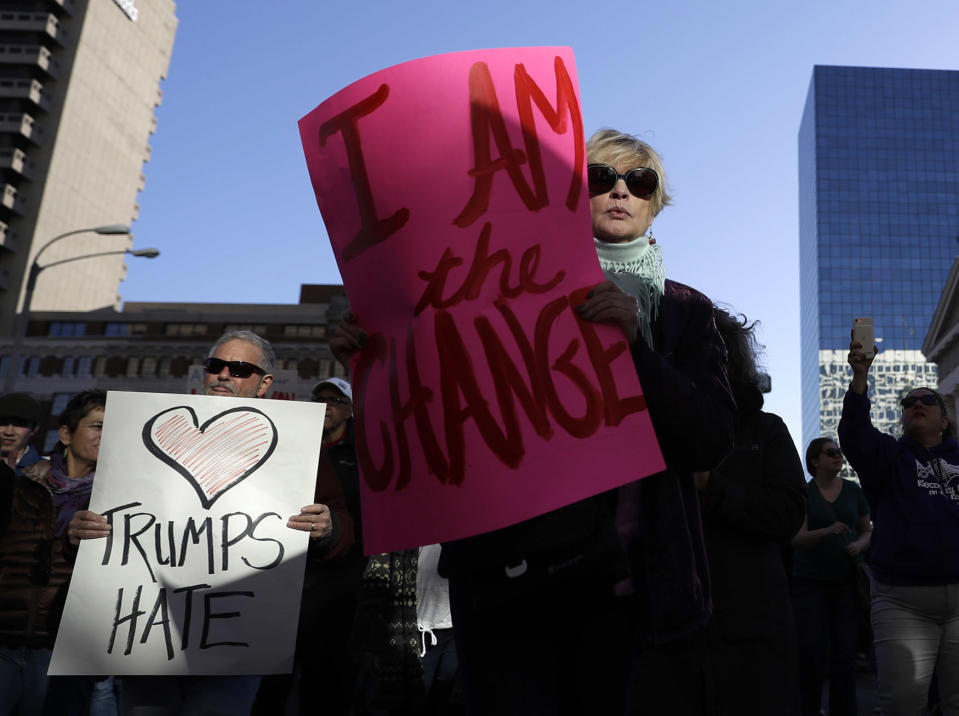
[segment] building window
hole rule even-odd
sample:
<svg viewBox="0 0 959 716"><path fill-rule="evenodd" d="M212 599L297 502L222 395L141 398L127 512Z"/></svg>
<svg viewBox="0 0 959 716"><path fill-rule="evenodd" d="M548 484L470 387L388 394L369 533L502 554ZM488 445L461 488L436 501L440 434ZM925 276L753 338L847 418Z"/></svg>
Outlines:
<svg viewBox="0 0 959 716"><path fill-rule="evenodd" d="M283 332L284 337L322 338L326 336L326 326L322 325L310 325L289 324L284 325Z"/></svg>
<svg viewBox="0 0 959 716"><path fill-rule="evenodd" d="M125 337L130 335L130 325L126 323L112 322L108 322L105 326L105 335L109 337Z"/></svg>
<svg viewBox="0 0 959 716"><path fill-rule="evenodd" d="M247 331L251 331L261 336L266 336L266 324L226 324L224 328L224 332L245 330Z"/></svg>
<svg viewBox="0 0 959 716"><path fill-rule="evenodd" d="M127 361L122 356L111 356L105 360L104 372L108 377L113 378L121 376L124 372L127 364Z"/></svg>
<svg viewBox="0 0 959 716"><path fill-rule="evenodd" d="M318 361L317 377L320 381L332 376L331 370L333 362L329 359L322 359Z"/></svg>
<svg viewBox="0 0 959 716"><path fill-rule="evenodd" d="M316 360L310 358L306 358L297 361L297 373L299 378L305 380L313 377L316 375L317 365L318 365Z"/></svg>
<svg viewBox="0 0 959 716"><path fill-rule="evenodd" d="M66 356L63 360L63 364L61 370L61 375L64 377L72 377L74 373L76 359L72 356Z"/></svg>
<svg viewBox="0 0 959 716"><path fill-rule="evenodd" d="M153 357L143 357L140 370L140 375L144 377L155 377L157 370L157 360Z"/></svg>
<svg viewBox="0 0 959 716"><path fill-rule="evenodd" d="M106 372L107 359L101 356L96 358L93 369L93 376L98 378L104 376Z"/></svg>
<svg viewBox="0 0 959 716"><path fill-rule="evenodd" d="M127 359L126 370L126 377L135 377L138 375L140 366L140 359L137 357L131 357Z"/></svg>
<svg viewBox="0 0 959 716"><path fill-rule="evenodd" d="M50 323L48 335L54 337L73 337L86 335L86 322L59 322L55 321Z"/></svg>
<svg viewBox="0 0 959 716"><path fill-rule="evenodd" d="M170 372L173 377L182 377L187 375L191 363L190 359L183 357L177 357L171 361Z"/></svg>
<svg viewBox="0 0 959 716"><path fill-rule="evenodd" d="M28 361L26 363L26 377L35 378L39 373L40 364L41 358L38 356L30 356Z"/></svg>
<svg viewBox="0 0 959 716"><path fill-rule="evenodd" d="M67 405L76 393L54 393L51 406L51 413L55 418L62 414L66 409Z"/></svg>
<svg viewBox="0 0 959 716"><path fill-rule="evenodd" d="M202 323L198 324L190 323L172 323L166 325L165 331L167 336L205 336L207 332L207 325Z"/></svg>
<svg viewBox="0 0 959 716"><path fill-rule="evenodd" d="M91 377L91 371L93 360L91 356L82 356L77 359L75 375L79 378L87 378Z"/></svg>
<svg viewBox="0 0 959 716"><path fill-rule="evenodd" d="M46 356L40 360L39 374L44 377L50 377L60 374L63 360L54 356Z"/></svg>
<svg viewBox="0 0 959 716"><path fill-rule="evenodd" d="M57 429L51 429L46 431L43 444L43 453L48 454L52 452L59 440Z"/></svg>
<svg viewBox="0 0 959 716"><path fill-rule="evenodd" d="M10 369L10 364L11 360L10 356L5 355L0 358L0 377L6 377Z"/></svg>
<svg viewBox="0 0 959 716"><path fill-rule="evenodd" d="M171 358L162 358L159 363L158 372L158 376L161 378L168 378L170 374Z"/></svg>

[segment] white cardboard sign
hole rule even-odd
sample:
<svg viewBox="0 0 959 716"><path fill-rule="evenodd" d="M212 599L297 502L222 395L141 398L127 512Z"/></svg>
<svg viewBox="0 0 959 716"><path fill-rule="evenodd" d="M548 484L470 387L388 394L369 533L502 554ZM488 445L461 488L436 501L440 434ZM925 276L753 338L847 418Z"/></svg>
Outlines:
<svg viewBox="0 0 959 716"><path fill-rule="evenodd" d="M255 674L288 673L292 668L308 534L286 527L287 519L313 500L325 405L317 403L127 392L109 392L90 510L107 516L113 528L109 538L82 541L49 671L50 675L87 674L140 675L159 674Z"/></svg>

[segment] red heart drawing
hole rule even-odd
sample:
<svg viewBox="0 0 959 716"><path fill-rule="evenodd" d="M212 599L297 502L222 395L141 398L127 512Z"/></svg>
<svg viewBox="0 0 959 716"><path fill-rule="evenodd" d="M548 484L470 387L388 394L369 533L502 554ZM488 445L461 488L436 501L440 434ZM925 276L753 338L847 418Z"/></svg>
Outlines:
<svg viewBox="0 0 959 716"><path fill-rule="evenodd" d="M219 497L254 472L267 461L274 451L277 441L276 427L269 417L255 408L243 407L230 409L216 415L199 426L195 411L188 406L176 406L154 416L143 426L142 437L145 446L152 454L184 476L195 489L204 508L209 509Z"/></svg>

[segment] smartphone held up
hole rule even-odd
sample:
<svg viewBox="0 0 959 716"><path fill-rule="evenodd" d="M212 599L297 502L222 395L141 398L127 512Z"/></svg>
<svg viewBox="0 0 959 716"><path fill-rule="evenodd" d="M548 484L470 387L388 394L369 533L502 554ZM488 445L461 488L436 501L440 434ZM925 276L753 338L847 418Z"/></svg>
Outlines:
<svg viewBox="0 0 959 716"><path fill-rule="evenodd" d="M867 318L854 318L852 334L852 340L861 344L861 349L866 358L873 358L875 355L875 340L873 319L869 317Z"/></svg>

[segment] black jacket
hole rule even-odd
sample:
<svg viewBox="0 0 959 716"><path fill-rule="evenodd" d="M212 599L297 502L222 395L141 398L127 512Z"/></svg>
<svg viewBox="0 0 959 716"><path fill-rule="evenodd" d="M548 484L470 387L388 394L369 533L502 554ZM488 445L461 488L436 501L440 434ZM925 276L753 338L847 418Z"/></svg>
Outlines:
<svg viewBox="0 0 959 716"><path fill-rule="evenodd" d="M702 496L702 509L713 588L713 596L717 625L726 639L736 641L782 635L790 616L789 583L784 557L790 541L800 527L805 516L806 481L801 461L787 428L779 416L761 411L763 397L753 386L733 386L741 414L733 451L711 474Z"/></svg>
<svg viewBox="0 0 959 716"><path fill-rule="evenodd" d="M726 376L726 349L714 323L712 303L706 296L685 285L668 280L657 318L652 323L653 348L638 339L632 346L634 360L667 470L620 489L620 516L631 502L640 517L632 531L619 519L620 534L627 547L631 575L639 604L640 638L646 643L658 644L688 633L703 625L711 614L711 591L698 498L691 472L709 470L720 463L732 447L736 408Z"/></svg>
<svg viewBox="0 0 959 716"><path fill-rule="evenodd" d="M477 600L504 601L517 591L554 588L565 579L607 584L610 590L615 583L631 575L637 596L642 634L650 641L662 641L687 632L703 624L709 615L709 585L698 502L691 471L711 469L721 461L732 445L735 404L730 393L725 370L725 348L713 322L711 302L698 291L668 280L657 318L652 323L654 347L647 346L640 337L630 346L654 427L668 470L510 527L444 545L440 568L445 577L469 573L472 587L486 593ZM528 568L522 578L504 579L505 567L525 562ZM640 518L617 525L617 508L634 507Z"/></svg>

